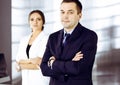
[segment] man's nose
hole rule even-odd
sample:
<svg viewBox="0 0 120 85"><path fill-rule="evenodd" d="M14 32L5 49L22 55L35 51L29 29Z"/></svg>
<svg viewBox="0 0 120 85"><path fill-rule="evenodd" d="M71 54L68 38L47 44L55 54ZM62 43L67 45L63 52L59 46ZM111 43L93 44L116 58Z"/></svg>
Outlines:
<svg viewBox="0 0 120 85"><path fill-rule="evenodd" d="M66 12L64 15L64 18L68 19L66 18L68 18L68 14Z"/></svg>

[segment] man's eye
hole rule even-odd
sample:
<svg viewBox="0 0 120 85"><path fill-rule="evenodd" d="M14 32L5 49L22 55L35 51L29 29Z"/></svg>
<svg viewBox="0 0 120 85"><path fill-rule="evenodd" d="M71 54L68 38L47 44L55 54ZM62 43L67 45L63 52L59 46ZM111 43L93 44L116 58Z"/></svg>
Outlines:
<svg viewBox="0 0 120 85"><path fill-rule="evenodd" d="M73 14L73 12L69 12L69 14Z"/></svg>
<svg viewBox="0 0 120 85"><path fill-rule="evenodd" d="M34 21L33 17L31 20L30 18L30 21Z"/></svg>
<svg viewBox="0 0 120 85"><path fill-rule="evenodd" d="M61 12L61 14L64 14L64 12Z"/></svg>

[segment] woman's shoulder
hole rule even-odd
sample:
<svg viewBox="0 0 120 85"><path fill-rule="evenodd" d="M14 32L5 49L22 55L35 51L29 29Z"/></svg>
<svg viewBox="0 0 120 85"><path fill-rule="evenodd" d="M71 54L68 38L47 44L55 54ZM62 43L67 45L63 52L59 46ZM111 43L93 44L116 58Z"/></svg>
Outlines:
<svg viewBox="0 0 120 85"><path fill-rule="evenodd" d="M48 38L49 36L49 34L48 34L43 31L40 33L40 37L44 38Z"/></svg>
<svg viewBox="0 0 120 85"><path fill-rule="evenodd" d="M20 42L24 42L28 40L31 34L23 36L20 40Z"/></svg>

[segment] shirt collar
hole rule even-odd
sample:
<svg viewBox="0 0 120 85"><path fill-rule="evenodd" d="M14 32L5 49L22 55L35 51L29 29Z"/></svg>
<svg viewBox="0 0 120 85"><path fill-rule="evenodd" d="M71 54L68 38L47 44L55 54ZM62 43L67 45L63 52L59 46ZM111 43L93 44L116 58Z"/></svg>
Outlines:
<svg viewBox="0 0 120 85"><path fill-rule="evenodd" d="M71 35L74 30L73 28L70 32L66 32L64 29L64 36L66 33Z"/></svg>

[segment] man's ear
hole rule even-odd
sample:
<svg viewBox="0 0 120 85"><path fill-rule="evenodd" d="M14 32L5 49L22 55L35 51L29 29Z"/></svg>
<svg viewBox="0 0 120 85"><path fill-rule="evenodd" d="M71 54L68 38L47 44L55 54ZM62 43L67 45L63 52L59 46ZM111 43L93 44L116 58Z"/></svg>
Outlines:
<svg viewBox="0 0 120 85"><path fill-rule="evenodd" d="M82 16L82 12L80 12L79 15L79 20Z"/></svg>

